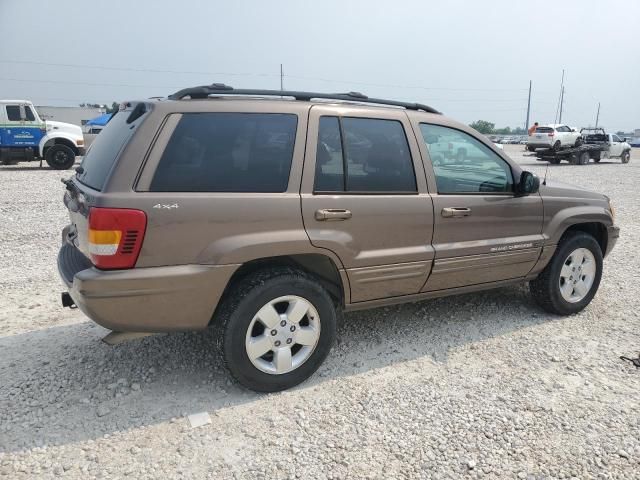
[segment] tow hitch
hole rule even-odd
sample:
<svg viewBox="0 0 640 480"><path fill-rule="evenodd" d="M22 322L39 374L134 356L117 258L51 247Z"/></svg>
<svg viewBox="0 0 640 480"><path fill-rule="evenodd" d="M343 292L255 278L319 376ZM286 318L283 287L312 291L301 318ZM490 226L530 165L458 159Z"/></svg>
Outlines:
<svg viewBox="0 0 640 480"><path fill-rule="evenodd" d="M62 292L61 296L62 306L64 307L68 307L72 309L78 308L77 307L77 306L74 302L74 301L68 292Z"/></svg>

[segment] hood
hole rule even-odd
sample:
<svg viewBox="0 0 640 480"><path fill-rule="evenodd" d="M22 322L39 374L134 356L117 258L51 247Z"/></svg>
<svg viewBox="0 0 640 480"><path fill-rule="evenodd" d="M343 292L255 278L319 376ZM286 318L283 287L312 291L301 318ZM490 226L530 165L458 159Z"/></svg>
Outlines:
<svg viewBox="0 0 640 480"><path fill-rule="evenodd" d="M561 182L551 180L547 180L546 185L540 184L539 191L542 196L557 197L564 197L588 199L607 200L606 196L602 194L594 192L572 185Z"/></svg>
<svg viewBox="0 0 640 480"><path fill-rule="evenodd" d="M80 127L76 125L68 123L47 120L45 122L47 131L50 135L57 132L64 133L71 136L82 138L82 131Z"/></svg>

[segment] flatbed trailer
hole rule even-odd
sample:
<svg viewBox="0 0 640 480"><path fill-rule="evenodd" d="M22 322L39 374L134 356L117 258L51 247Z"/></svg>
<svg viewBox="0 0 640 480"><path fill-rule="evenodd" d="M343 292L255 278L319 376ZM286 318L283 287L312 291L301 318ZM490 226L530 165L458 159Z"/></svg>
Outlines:
<svg viewBox="0 0 640 480"><path fill-rule="evenodd" d="M553 164L559 164L563 159L574 165L583 165L588 164L590 159L593 159L599 161L601 157L601 153L606 150L607 145L603 144L582 144L581 146L555 151L551 148L545 149L539 149L535 152L538 161L546 161Z"/></svg>

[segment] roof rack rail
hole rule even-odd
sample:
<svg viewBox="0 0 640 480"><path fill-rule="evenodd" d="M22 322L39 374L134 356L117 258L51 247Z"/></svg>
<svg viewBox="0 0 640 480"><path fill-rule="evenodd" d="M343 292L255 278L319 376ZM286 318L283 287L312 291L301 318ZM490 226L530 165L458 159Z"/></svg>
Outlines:
<svg viewBox="0 0 640 480"><path fill-rule="evenodd" d="M401 107L411 110L421 110L430 113L440 114L440 112L429 106L418 103L401 102L383 99L374 98L370 98L363 94L358 92L337 93L331 94L314 92L279 90L253 89L234 89L233 87L220 83L214 83L210 85L199 86L183 89L167 97L172 100L179 100L189 96L192 99L203 99L215 94L226 95L267 96L290 97L302 101L309 101L312 99L321 99L338 100L363 103L368 103Z"/></svg>

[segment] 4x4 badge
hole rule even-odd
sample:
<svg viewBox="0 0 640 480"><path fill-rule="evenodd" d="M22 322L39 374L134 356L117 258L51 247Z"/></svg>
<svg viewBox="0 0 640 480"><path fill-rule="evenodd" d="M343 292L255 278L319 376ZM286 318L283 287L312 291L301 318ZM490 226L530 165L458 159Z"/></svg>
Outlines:
<svg viewBox="0 0 640 480"><path fill-rule="evenodd" d="M153 208L158 209L175 209L179 208L179 205L176 203L172 204L157 204L153 206Z"/></svg>

